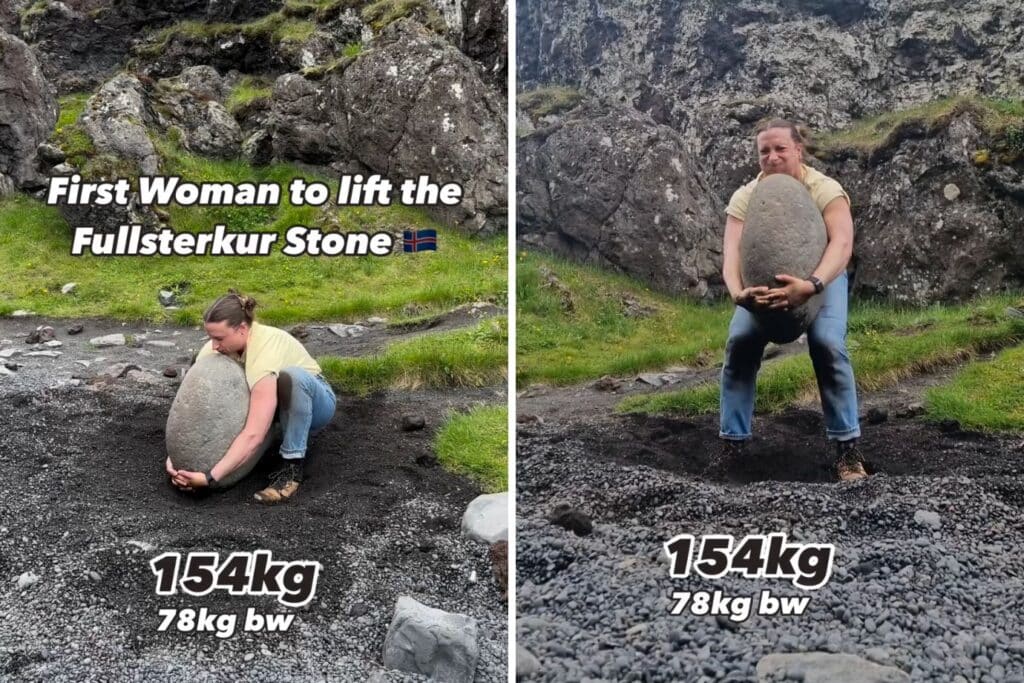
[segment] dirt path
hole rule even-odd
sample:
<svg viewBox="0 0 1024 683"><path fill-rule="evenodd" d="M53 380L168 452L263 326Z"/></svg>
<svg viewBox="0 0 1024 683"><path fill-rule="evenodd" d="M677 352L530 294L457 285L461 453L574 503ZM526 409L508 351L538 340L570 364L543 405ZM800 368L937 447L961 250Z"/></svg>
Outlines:
<svg viewBox="0 0 1024 683"><path fill-rule="evenodd" d="M689 418L613 414L614 405L630 393L673 390L717 377L717 370L682 372L659 388L642 381L604 382L565 388L532 388L520 393L517 450L517 627L519 642L540 660L538 680L752 681L758 661L767 654L816 651L850 654L907 672L913 681L983 680L992 673L1024 680L1024 620L1019 616L1024 584L1024 446L1021 435L990 436L920 419L917 406L928 388L951 378L955 368L906 380L890 390L862 395L862 445L872 478L854 485L836 484L818 405L799 406L755 418L755 437L744 462L728 473L727 481L708 481L701 472L718 443L718 415ZM721 591L724 597L803 594L785 580L728 575L720 579L670 578L662 544L677 535L779 533L801 542L834 543L836 551L832 581L810 595L808 610L800 617L754 615L739 624L715 615L670 614L675 591ZM593 532L581 537L547 521L559 504L593 521Z"/></svg>
<svg viewBox="0 0 1024 683"><path fill-rule="evenodd" d="M162 327L158 330L87 319L56 324L62 357L15 356L21 367L0 381L0 575L8 586L0 593L0 678L7 680L421 680L382 669L381 648L399 595L410 595L425 604L478 619L480 654L476 680L504 681L507 674L506 605L494 582L486 546L463 538L459 525L467 503L481 492L475 485L438 467L432 453L432 437L449 411L506 401L504 387L453 391L382 392L363 398L341 395L336 419L311 444L307 479L295 501L268 509L251 499L276 463L266 456L252 475L230 490L200 498L176 491L163 474L165 420L179 380L158 374L166 365L185 366L202 338L198 330ZM323 566L314 599L306 608L285 608L270 597L238 597L218 591L203 597L157 596L149 560L167 551L231 552L270 549L275 560L320 562ZM158 633L160 608L190 608L243 615L250 606L260 613L295 613L297 618L286 633L238 633L227 639L208 633ZM354 350L328 330L310 326L306 345L316 355ZM140 346L94 349L87 339L115 332L146 336ZM379 348L387 341L424 331L370 331L357 343L360 353ZM0 338L20 340L41 321L0 318ZM128 362L141 368L120 378L102 377L102 370ZM405 433L400 424L406 414L424 416L427 428ZM450 329L477 319L455 316L432 329ZM83 334L69 337L63 329L76 322L86 325ZM31 573L38 581L18 588L18 579ZM153 340L173 342L174 346L146 344Z"/></svg>
<svg viewBox="0 0 1024 683"><path fill-rule="evenodd" d="M8 393L87 383L102 375L130 372L129 366L135 366L143 374L132 377L135 381L159 385L173 385L175 381L163 379L163 372L171 367L179 377L208 338L200 326L191 327L122 322L103 319L52 319L36 316L0 319L0 368L6 363L17 367L14 371L0 369L0 397ZM466 305L411 325L389 325L385 322L362 322L356 336L340 336L331 330L332 323L313 323L283 326L295 333L314 357L330 355L345 357L364 356L379 352L389 344L428 334L444 332L477 324L481 320L504 312L488 303ZM58 346L26 344L26 338L40 326L52 326ZM98 347L90 342L97 338L123 334L129 343ZM81 331L70 333L77 326Z"/></svg>

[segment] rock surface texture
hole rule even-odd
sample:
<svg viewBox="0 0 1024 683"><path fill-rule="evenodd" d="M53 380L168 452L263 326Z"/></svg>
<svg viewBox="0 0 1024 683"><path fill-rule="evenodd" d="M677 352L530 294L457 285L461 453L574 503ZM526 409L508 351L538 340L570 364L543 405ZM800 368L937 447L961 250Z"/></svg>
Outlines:
<svg viewBox="0 0 1024 683"><path fill-rule="evenodd" d="M555 84L569 86L606 105L632 107L678 133L695 165L693 189L707 184L720 202L757 174L757 160L752 147L754 125L762 118L781 116L805 123L817 134L842 130L861 120L956 95L1019 99L1019 75L1024 67L1024 2L935 3L923 0L901 3L873 0L844 3L778 0L733 4L624 1L598 4L569 0L548 3L526 0L517 4L519 88L526 90ZM882 149L822 157L822 170L839 181L851 194L856 234L853 291L921 304L959 298L979 293L1024 286L1024 266L1018 246L1006 240L1024 210L1021 151L977 164L975 155L994 144L974 115L941 119L933 125L904 125ZM544 232L526 213L518 228L526 243L542 243ZM645 261L627 266L627 271L661 289L666 285L649 276L654 264ZM572 111L535 124L544 125L576 115ZM961 194L948 198L942 189L956 184ZM707 230L722 230L718 219ZM520 147L529 150L529 135Z"/></svg>
<svg viewBox="0 0 1024 683"><path fill-rule="evenodd" d="M741 268L744 287L763 286L776 287L776 274L787 274L802 277L813 272L819 262L827 244L826 228L820 212L803 184L788 175L772 174L759 181L750 198L740 245ZM778 343L787 343L796 339L810 326L822 306L821 296L812 296L805 304L790 311L766 311L755 314L756 321L769 340Z"/></svg>
<svg viewBox="0 0 1024 683"><path fill-rule="evenodd" d="M178 20L200 17L207 7L207 0L169 0L158 4L143 0L71 0L64 2L53 0L40 0L22 13L21 29L25 39L39 56L46 76L61 94L92 90L118 70L123 64L136 40L145 35L148 29L164 26Z"/></svg>
<svg viewBox="0 0 1024 683"><path fill-rule="evenodd" d="M492 494L486 494L476 497L468 506L462 520L462 529L465 534L479 541L490 544L508 540L508 510L509 502L508 491Z"/></svg>
<svg viewBox="0 0 1024 683"><path fill-rule="evenodd" d="M385 667L426 675L432 680L454 683L473 683L478 655L476 620L464 615L450 613L426 606L407 596L401 596L396 605L394 616L385 639L383 659Z"/></svg>
<svg viewBox="0 0 1024 683"><path fill-rule="evenodd" d="M757 665L758 683L772 683L776 681L799 680L809 683L909 683L911 679L906 673L894 667L880 665L853 655L816 652L793 654L772 654L763 658Z"/></svg>
<svg viewBox="0 0 1024 683"><path fill-rule="evenodd" d="M428 174L437 183L460 182L463 190L461 204L434 209L442 219L469 233L497 234L504 230L506 209L506 155L504 101L480 78L478 66L449 43L410 19L399 20L382 31L370 49L346 66L317 81L294 73L282 77L274 86L275 153L280 157L322 164L331 159L346 158L396 181Z"/></svg>
<svg viewBox="0 0 1024 683"><path fill-rule="evenodd" d="M145 126L153 121L146 103L146 95L142 83L136 78L126 73L121 73L105 83L95 95L89 99L81 118L81 123L98 150L136 163L142 174L155 175L159 169L159 158Z"/></svg>
<svg viewBox="0 0 1024 683"><path fill-rule="evenodd" d="M853 203L855 224L855 289L860 293L917 304L957 300L1010 288L1019 288L1024 281L1024 244L1019 227L1024 224L1024 163L979 165L973 162L974 151L990 146L974 115L967 112L953 117L946 125L928 136L910 130L872 158L853 156L832 162L832 176L842 179Z"/></svg>
<svg viewBox="0 0 1024 683"><path fill-rule="evenodd" d="M249 391L242 367L222 355L201 357L187 372L171 407L166 426L166 444L169 457L176 468L200 472L206 471L218 462L243 427L248 413ZM220 486L230 486L242 479L253 467L268 444L269 436L252 460L219 482Z"/></svg>
<svg viewBox="0 0 1024 683"><path fill-rule="evenodd" d="M626 106L607 106L595 103L584 105L519 140L518 167L518 230L521 243L541 247L585 262L594 263L629 273L666 291L708 294L711 285L721 282L721 227L724 223L724 206L713 194L679 134Z"/></svg>
<svg viewBox="0 0 1024 683"><path fill-rule="evenodd" d="M37 146L46 140L53 128L57 115L56 104L43 75L38 62L29 47L21 40L0 30L0 179L7 175L14 185L22 186L36 177L34 168Z"/></svg>

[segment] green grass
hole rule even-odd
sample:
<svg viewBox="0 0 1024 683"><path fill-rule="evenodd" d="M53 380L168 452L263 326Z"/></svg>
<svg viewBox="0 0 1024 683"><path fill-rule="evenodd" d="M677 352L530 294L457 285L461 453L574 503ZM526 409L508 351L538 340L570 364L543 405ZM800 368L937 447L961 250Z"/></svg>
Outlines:
<svg viewBox="0 0 1024 683"><path fill-rule="evenodd" d="M59 114L54 132L51 136L50 141L61 148L67 156L67 162L80 170L96 153L96 149L91 138L77 122L91 94L87 93L76 93L63 96L59 100Z"/></svg>
<svg viewBox="0 0 1024 683"><path fill-rule="evenodd" d="M235 117L246 108L256 102L269 100L272 93L272 85L268 80L260 77L245 76L232 90L225 102L225 108Z"/></svg>
<svg viewBox="0 0 1024 683"><path fill-rule="evenodd" d="M184 38L198 40L217 40L241 35L248 39L266 38L275 43L288 42L304 42L317 30L314 22L292 16L283 11L279 11L246 23L212 23L195 20L186 20L155 32L146 43L138 47L135 51L144 56L156 56L165 51L170 40L177 38Z"/></svg>
<svg viewBox="0 0 1024 683"><path fill-rule="evenodd" d="M0 202L0 272L5 273L0 289L0 315L24 308L52 317L102 316L195 324L207 304L232 287L256 297L262 303L261 318L270 324L314 320L349 320L375 313L400 318L407 303L421 306L420 314L478 300L505 301L507 288L504 238L470 239L434 221L420 209L402 206L322 208L292 205L286 201L277 207L169 207L169 223L176 231L208 231L221 222L231 231L285 231L294 224L345 231L394 232L414 226L438 229L439 251L378 257L286 257L277 252L265 257L71 257L71 231L57 209L23 196L15 196ZM336 191L333 179L316 178L289 164L255 168L241 161L212 160L186 153L163 140L157 145L164 158L163 172L195 181L274 181L285 187L294 176L326 182ZM156 299L158 290L180 282L190 283L181 311L165 312ZM80 283L74 296L60 295L60 287L71 280Z"/></svg>
<svg viewBox="0 0 1024 683"><path fill-rule="evenodd" d="M924 104L859 121L846 129L818 136L815 141L817 155L825 157L850 151L863 154L869 154L892 145L907 129L918 129L931 134L945 126L956 115L969 112L992 139L994 147L1005 153L1009 161L1024 153L1024 100L984 98L966 95L938 99Z"/></svg>
<svg viewBox="0 0 1024 683"><path fill-rule="evenodd" d="M414 17L427 27L437 33L443 33L445 29L445 22L434 6L425 0L379 0L363 8L361 15L363 21L370 25L374 31L379 31L397 20L407 17Z"/></svg>
<svg viewBox="0 0 1024 683"><path fill-rule="evenodd" d="M501 382L506 375L507 357L507 318L501 317L482 321L477 327L444 333L430 334L390 345L381 353L370 356L351 358L324 357L319 360L325 376L332 384L345 391L363 395L379 390L391 388L417 389L425 388L472 387L488 386Z"/></svg>
<svg viewBox="0 0 1024 683"><path fill-rule="evenodd" d="M354 43L350 43L344 46L342 53L344 57L353 58L353 59L359 56L363 51L363 45L359 41Z"/></svg>
<svg viewBox="0 0 1024 683"><path fill-rule="evenodd" d="M520 93L517 98L518 107L535 119L548 115L561 113L577 106L582 100L582 94L574 88L563 86L549 86Z"/></svg>
<svg viewBox="0 0 1024 683"><path fill-rule="evenodd" d="M507 295L506 250L503 238L471 239L434 221L421 209L403 206L322 208L293 206L286 201L278 207L168 207L170 226L177 231L206 232L220 222L233 231L272 231L281 234L294 224L339 231L396 232L412 227L433 227L439 230L440 250L413 255L398 254L388 257L285 257L277 253L264 257L70 257L71 231L57 209L20 195L0 201L0 270L5 276L0 288L0 315L25 308L52 317L98 316L195 324L207 304L231 287L254 295L261 303L261 318L270 324L312 320L348 320L376 313L400 320L407 304L415 304L422 316L475 300L491 300L503 305ZM283 164L255 168L239 160L213 160L185 152L169 139L154 137L164 175L177 174L190 181L276 182L284 188L294 176L325 182L336 192L337 184L334 178L316 177L295 166ZM134 177L138 169L81 145L80 152L86 176ZM84 107L88 94L63 96L54 138L66 141ZM189 282L182 310L167 312L157 303L158 290ZM80 284L73 297L59 294L60 287L71 280Z"/></svg>
<svg viewBox="0 0 1024 683"><path fill-rule="evenodd" d="M321 79L330 74L343 72L350 65L355 61L356 57L354 56L343 55L343 56L309 67L303 68L302 73L305 78L316 80Z"/></svg>
<svg viewBox="0 0 1024 683"><path fill-rule="evenodd" d="M525 253L519 259L517 279L517 374L520 387L536 383L569 384L606 375L623 375L675 365L704 365L718 360L725 341L731 309L724 302L712 306L652 292L624 276L611 275L596 268L574 264L551 256ZM626 317L623 301L628 298L656 310L651 316L640 318ZM545 283L542 268L550 269L569 291L565 295ZM566 296L571 302L572 310L565 310Z"/></svg>
<svg viewBox="0 0 1024 683"><path fill-rule="evenodd" d="M955 419L964 427L989 431L1024 431L1024 347L1016 347L1002 352L992 361L971 363L958 373L949 384L929 390L926 396L926 407L928 418L936 420Z"/></svg>
<svg viewBox="0 0 1024 683"><path fill-rule="evenodd" d="M960 306L935 306L923 309L894 310L880 305L856 306L851 315L848 344L858 385L861 390L876 390L893 385L903 378L973 358L978 354L1019 342L1024 336L1024 323L1001 313L1014 299L1009 296L998 296ZM756 409L763 412L779 411L795 402L815 397L817 391L814 373L808 355L804 353L765 363L758 377ZM619 407L624 412L699 414L718 411L719 406L719 388L717 383L709 383L681 391L626 399Z"/></svg>
<svg viewBox="0 0 1024 683"><path fill-rule="evenodd" d="M487 493L506 491L508 487L508 465L507 461L508 433L507 425L508 411L505 405L479 407L466 414L452 414L439 431L435 439L435 448L439 461L446 469L469 477L478 482Z"/></svg>

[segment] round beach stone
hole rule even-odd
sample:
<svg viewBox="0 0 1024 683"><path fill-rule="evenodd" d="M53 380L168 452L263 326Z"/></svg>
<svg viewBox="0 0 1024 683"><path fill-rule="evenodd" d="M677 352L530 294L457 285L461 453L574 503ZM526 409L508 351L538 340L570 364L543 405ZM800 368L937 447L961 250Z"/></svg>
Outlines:
<svg viewBox="0 0 1024 683"><path fill-rule="evenodd" d="M801 278L809 276L818 265L827 245L827 232L821 213L804 185L789 175L773 174L759 180L749 201L740 247L743 283L745 287L760 286L776 287L775 274L787 274ZM755 320L768 339L776 343L788 343L798 338L812 323L820 310L822 299L821 295L811 297L805 304L790 311L768 311L755 314Z"/></svg>
<svg viewBox="0 0 1024 683"><path fill-rule="evenodd" d="M174 468L203 472L214 466L223 456L234 439L241 431L246 421L250 394L243 368L236 362L222 355L212 355L201 358L187 371L172 404L166 425L166 444L168 453ZM230 486L248 474L272 440L269 433L256 455L248 463L220 481L221 486Z"/></svg>

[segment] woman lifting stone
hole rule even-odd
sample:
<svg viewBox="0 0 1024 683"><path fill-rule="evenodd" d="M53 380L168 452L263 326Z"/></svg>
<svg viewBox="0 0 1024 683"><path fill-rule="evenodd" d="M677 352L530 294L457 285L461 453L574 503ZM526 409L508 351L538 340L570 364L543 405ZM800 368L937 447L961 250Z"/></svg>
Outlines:
<svg viewBox="0 0 1024 683"><path fill-rule="evenodd" d="M765 311L797 309L812 297L822 297L822 308L807 331L807 342L820 393L828 439L835 442L837 475L841 481L855 481L867 477L857 445L860 434L855 378L845 342L847 330L847 265L852 255L853 229L849 198L838 182L803 163L804 135L792 122L775 118L758 126L755 140L761 175L735 192L728 205L723 248L723 278L736 308L729 329L720 387L720 433L722 449L709 463L708 474L719 476L742 463L751 433L756 380L767 338L760 330L755 317ZM749 200L760 180L773 174L786 174L803 184L821 214L827 231L827 246L812 273L781 273L775 276L778 287L744 285L742 274L740 247Z"/></svg>
<svg viewBox="0 0 1024 683"><path fill-rule="evenodd" d="M242 429L216 464L204 473L175 468L168 456L166 468L174 486L189 491L213 486L257 458L276 416L280 423L282 434L280 455L286 465L272 475L268 486L254 495L256 500L265 504L279 503L295 495L303 478L303 468L308 438L328 424L336 411L336 397L329 383L323 378L321 368L299 341L283 330L256 322L252 316L257 302L250 297L231 292L215 301L204 313L204 324L209 340L197 354L197 360L220 353L243 366L250 393L248 412Z"/></svg>

